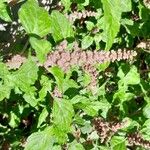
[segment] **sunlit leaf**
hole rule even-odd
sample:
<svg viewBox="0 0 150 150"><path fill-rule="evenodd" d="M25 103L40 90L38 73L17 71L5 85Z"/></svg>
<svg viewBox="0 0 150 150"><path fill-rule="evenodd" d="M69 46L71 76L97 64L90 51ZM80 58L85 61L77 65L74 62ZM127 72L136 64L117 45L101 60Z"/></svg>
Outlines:
<svg viewBox="0 0 150 150"><path fill-rule="evenodd" d="M58 41L68 37L74 37L74 33L71 25L67 19L64 15L57 11L52 11L50 19L51 21L51 32L55 41L57 42Z"/></svg>
<svg viewBox="0 0 150 150"><path fill-rule="evenodd" d="M55 99L54 102L52 113L53 118L53 122L55 126L61 128L59 129L65 132L68 132L70 130L70 126L72 122L72 118L74 115L74 110L72 105L68 100L62 99L63 100L59 99Z"/></svg>
<svg viewBox="0 0 150 150"><path fill-rule="evenodd" d="M39 39L32 37L30 37L30 40L29 40L33 49L35 50L38 60L42 63L44 63L47 57L48 52L52 51L51 50L51 43L44 39Z"/></svg>
<svg viewBox="0 0 150 150"><path fill-rule="evenodd" d="M24 4L21 7L19 11L19 18L23 26L28 34L35 34L41 37L43 37L49 33L50 33L51 24L50 23L50 18L48 12L43 8L39 7L37 2L34 0L30 0L28 1Z"/></svg>

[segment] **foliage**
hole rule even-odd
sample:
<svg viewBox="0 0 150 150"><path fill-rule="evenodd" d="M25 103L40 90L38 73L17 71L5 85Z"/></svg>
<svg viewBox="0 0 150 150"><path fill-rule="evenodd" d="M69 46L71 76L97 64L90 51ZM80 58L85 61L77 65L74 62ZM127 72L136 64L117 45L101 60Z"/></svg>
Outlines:
<svg viewBox="0 0 150 150"><path fill-rule="evenodd" d="M10 149L41 150L59 150L63 149L74 150L107 150L111 149L116 150L124 150L128 148L139 150L150 149L150 100L149 96L150 92L149 54L150 47L147 42L150 37L150 32L149 28L150 24L150 6L149 1L143 0L74 0L46 1L45 3L41 0L0 0L0 68L0 149L5 150ZM98 121L94 127L93 119L100 117L105 120L104 127ZM19 59L14 61L10 60L17 54L26 58L23 62ZM131 54L127 49L132 49L137 52L137 56L133 60ZM118 122L124 122L126 119L124 127L118 127ZM90 67L94 58L100 61ZM80 60L84 60L85 55L88 64L82 64ZM146 45L141 48L137 46L141 41ZM136 138L132 138L131 134L139 132ZM13 65L18 67L10 68L8 63ZM98 55L100 49L103 49L102 54ZM141 139L139 143L133 139ZM114 63L113 58L109 59L110 55L114 56ZM117 52L117 49L125 49ZM99 129L103 129L100 134ZM65 57L65 61L61 60ZM52 57L49 56L53 53ZM52 60L51 63L48 59ZM96 57L101 56L101 58Z"/></svg>

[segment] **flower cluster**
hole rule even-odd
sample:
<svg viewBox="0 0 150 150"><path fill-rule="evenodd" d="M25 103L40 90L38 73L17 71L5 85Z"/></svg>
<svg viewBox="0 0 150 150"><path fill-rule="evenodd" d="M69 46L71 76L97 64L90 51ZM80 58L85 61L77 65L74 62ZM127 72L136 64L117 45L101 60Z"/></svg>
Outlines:
<svg viewBox="0 0 150 150"><path fill-rule="evenodd" d="M97 132L98 136L99 135L101 142L102 143L104 143L110 140L112 136L125 126L126 122L117 122L119 121L114 122L110 122L103 120L105 119L99 118L95 118L93 121L94 128ZM131 133L126 136L128 143L129 146L140 146L146 149L150 149L150 141L146 140L145 141L139 133Z"/></svg>
<svg viewBox="0 0 150 150"><path fill-rule="evenodd" d="M129 50L124 49L124 50L119 49L118 51L110 50L112 51L87 51L75 50L72 52L62 50L58 51L55 51L49 54L46 61L44 65L45 68L47 68L51 66L57 65L65 71L69 69L70 67L75 65L82 66L86 64L94 65L98 63L102 64L102 63L110 61L113 62L117 60L117 61L124 60L132 60L137 54L135 51Z"/></svg>
<svg viewBox="0 0 150 150"><path fill-rule="evenodd" d="M101 140L101 143L105 143L106 141L110 140L113 135L120 129L124 127L125 123L123 122L116 122L118 121L114 122L108 122L101 118L95 118L93 121L93 123L94 127L97 132L97 133L99 136Z"/></svg>
<svg viewBox="0 0 150 150"><path fill-rule="evenodd" d="M78 19L81 20L79 19L84 19L88 17L94 17L98 14L97 13L93 11L84 10L80 12L76 11L68 15L67 13L66 16L69 20L71 22L73 22Z"/></svg>
<svg viewBox="0 0 150 150"><path fill-rule="evenodd" d="M132 145L139 146L140 146L146 149L150 149L150 141L146 140L143 139L139 133L134 133L130 134L127 136L129 145L134 146Z"/></svg>
<svg viewBox="0 0 150 150"><path fill-rule="evenodd" d="M52 95L53 97L62 98L63 96L61 92L60 91L56 85L52 93Z"/></svg>
<svg viewBox="0 0 150 150"><path fill-rule="evenodd" d="M23 56L16 54L18 55L13 56L11 59L6 62L6 64L9 68L10 69L18 69L26 60L27 59Z"/></svg>
<svg viewBox="0 0 150 150"><path fill-rule="evenodd" d="M107 51L83 51L80 49L75 45L74 48L76 47L78 49L73 51L74 52L65 51L64 48L61 50L57 50L52 52L47 56L47 60L45 62L42 66L48 69L49 67L56 66L56 65L63 69L65 72L69 70L70 68L74 66L78 66L82 67L83 71L88 72L91 77L91 81L89 85L90 88L96 87L97 84L98 72L95 67L95 64L100 63L100 64L105 62L110 61L114 62L115 60L120 61L118 60L134 59L132 58L136 56L136 51L126 50L121 51L123 50L113 51L115 50ZM19 55L15 55L17 56L13 56L12 59L5 63L11 69L15 69L20 67L22 63L24 63L26 58ZM37 64L41 66L42 65L37 62Z"/></svg>
<svg viewBox="0 0 150 150"><path fill-rule="evenodd" d="M146 39L148 40L144 40L139 43L136 47L138 50L139 48L149 50L150 48L150 39Z"/></svg>

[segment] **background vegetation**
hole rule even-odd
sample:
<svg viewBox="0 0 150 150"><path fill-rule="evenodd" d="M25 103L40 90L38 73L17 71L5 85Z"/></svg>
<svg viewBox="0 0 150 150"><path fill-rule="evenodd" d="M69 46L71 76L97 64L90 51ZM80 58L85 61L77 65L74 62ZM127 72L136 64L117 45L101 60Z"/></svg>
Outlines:
<svg viewBox="0 0 150 150"><path fill-rule="evenodd" d="M0 149L5 150L9 149L42 150L111 150L124 150L128 149L133 150L139 150L150 149L150 90L149 54L150 44L149 40L150 36L150 0L74 0L48 1L36 0L1 0L0 3L0 103Z"/></svg>

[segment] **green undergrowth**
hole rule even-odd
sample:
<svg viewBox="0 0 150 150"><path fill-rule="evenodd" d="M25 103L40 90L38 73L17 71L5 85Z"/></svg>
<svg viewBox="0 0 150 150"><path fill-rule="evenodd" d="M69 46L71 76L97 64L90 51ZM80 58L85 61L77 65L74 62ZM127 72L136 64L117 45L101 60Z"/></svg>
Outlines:
<svg viewBox="0 0 150 150"><path fill-rule="evenodd" d="M53 51L55 51L55 47L63 40L67 40L67 51L71 51L75 40L82 50L96 51L101 50L107 51L120 48L135 49L137 44L144 40L146 41L150 36L150 15L149 2L135 0L61 0L61 6L57 7L51 7L48 13L36 0L24 0L12 1L12 5L6 0L0 0L0 23L7 23L10 25L16 18L16 14L11 12L16 11L25 35L24 41L14 42L7 52L1 48L0 53L0 145L2 150L6 150L10 148L14 150L59 150L63 149L74 150L124 150L131 148L137 150L144 150L143 146L129 146L126 135L133 132L139 132L145 140L150 141L150 94L149 49L138 49L136 57L132 60L110 62L96 65L99 74L97 78L98 85L93 89L87 88L92 78L78 66L74 66L66 72L57 66L46 68L36 65L35 56L41 65L46 61L47 55ZM94 129L92 121L97 117L103 117L107 122L117 120L121 122L127 120L127 125L116 133L106 142L102 144L100 138ZM6 64L9 55L19 54L27 57L26 62L21 65L18 69L9 69ZM81 12L85 10L97 12L95 16L75 20L75 22L70 22L66 16L76 11ZM5 37L3 41L6 32L0 30L3 36L0 37L0 44L5 43L5 45L11 41ZM57 96L54 92L56 87L61 96ZM99 32L94 32L96 28Z"/></svg>

